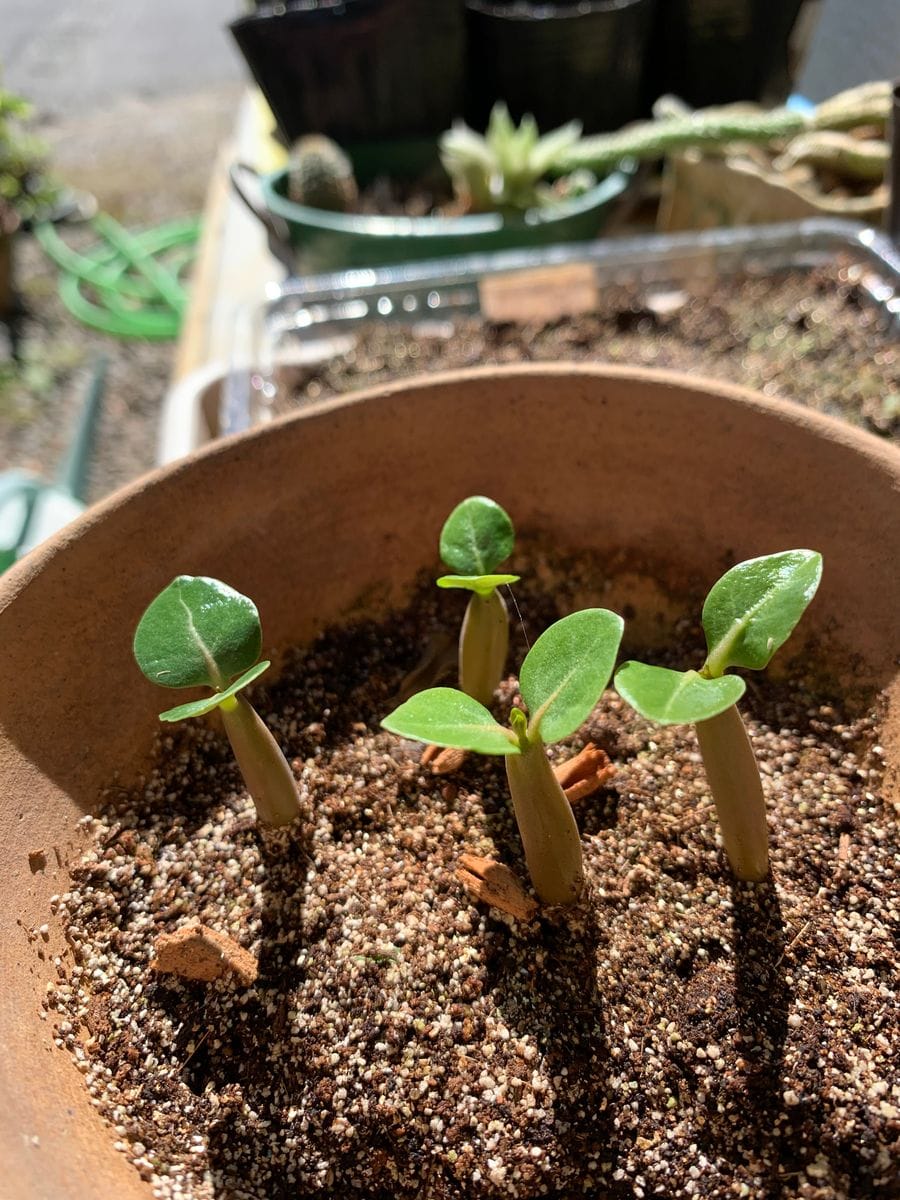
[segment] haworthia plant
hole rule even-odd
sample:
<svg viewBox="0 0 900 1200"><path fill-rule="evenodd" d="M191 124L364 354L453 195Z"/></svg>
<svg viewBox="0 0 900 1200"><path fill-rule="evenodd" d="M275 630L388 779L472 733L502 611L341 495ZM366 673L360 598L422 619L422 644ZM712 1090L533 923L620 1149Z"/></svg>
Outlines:
<svg viewBox="0 0 900 1200"><path fill-rule="evenodd" d="M615 688L642 716L661 724L694 722L730 865L737 878L758 882L768 875L768 838L763 791L755 757L736 704L746 689L742 677L724 674L731 666L762 670L786 641L815 594L821 578L822 559L819 553L801 548L749 560L730 569L711 589L703 605L702 622L707 642L707 657L700 671L680 672L632 661L622 665L615 674Z"/></svg>
<svg viewBox="0 0 900 1200"><path fill-rule="evenodd" d="M622 618L606 609L587 609L561 619L540 636L524 660L520 675L520 691L529 716L516 707L511 714L510 729L497 722L484 705L462 692L449 688L434 688L415 695L381 722L385 729L415 740L505 757L510 792L532 882L539 897L547 904L568 904L577 900L583 888L584 876L579 834L570 805L552 770L545 751L545 743L560 740L576 730L589 715L611 676L623 630Z"/></svg>
<svg viewBox="0 0 900 1200"><path fill-rule="evenodd" d="M219 580L184 575L175 578L146 609L135 631L133 647L137 663L147 679L164 687L179 688L203 686L213 689L212 695L161 712L160 719L169 722L200 716L218 708L238 763L262 823L275 826L289 824L299 813L299 802L293 774L273 736L241 692L267 669L270 661L258 661L263 639L257 610L252 601Z"/></svg>
<svg viewBox="0 0 900 1200"><path fill-rule="evenodd" d="M578 144L583 126L575 120L542 136L532 115L526 113L517 127L504 102L498 101L492 109L485 134L481 136L459 119L439 139L440 160L451 180L457 200L470 212L521 211L558 202L561 195L545 182L545 177L560 174L556 167L566 153ZM569 181L569 187L585 188L596 185L596 179L591 172L582 171L579 178Z"/></svg>
<svg viewBox="0 0 900 1200"><path fill-rule="evenodd" d="M518 575L497 574L496 569L512 553L515 537L512 521L501 506L487 497L473 495L457 505L446 520L440 536L440 554L443 561L456 574L444 575L437 580L438 587L467 589L471 594L461 630L459 644L459 683L462 690L485 706L489 706L502 676L508 651L509 627L506 605L497 588L518 581Z"/></svg>

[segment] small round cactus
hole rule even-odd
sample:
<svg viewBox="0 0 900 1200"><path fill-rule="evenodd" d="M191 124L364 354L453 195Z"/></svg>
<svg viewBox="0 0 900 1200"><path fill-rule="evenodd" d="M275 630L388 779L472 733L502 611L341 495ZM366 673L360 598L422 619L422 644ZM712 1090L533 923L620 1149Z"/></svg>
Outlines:
<svg viewBox="0 0 900 1200"><path fill-rule="evenodd" d="M305 136L297 140L291 149L288 179L288 196L292 202L327 211L347 212L352 210L358 198L358 189L350 160L336 143L322 135L314 134Z"/></svg>

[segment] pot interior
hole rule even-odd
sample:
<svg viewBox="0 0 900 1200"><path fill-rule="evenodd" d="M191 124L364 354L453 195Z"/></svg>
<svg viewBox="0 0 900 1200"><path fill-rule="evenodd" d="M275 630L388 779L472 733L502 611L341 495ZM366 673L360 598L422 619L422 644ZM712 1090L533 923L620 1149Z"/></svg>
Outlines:
<svg viewBox="0 0 900 1200"><path fill-rule="evenodd" d="M111 497L13 570L0 584L0 825L3 835L0 1043L6 1048L0 1090L8 1117L0 1136L0 1158L17 1176L17 1198L150 1196L94 1112L71 1060L53 1046L52 1020L40 1020L40 999L66 947L50 913L49 896L67 889L67 868L83 838L77 823L109 786L132 784L149 762L165 697L141 677L130 654L133 629L147 602L178 573L215 575L254 598L262 615L265 657L306 640L332 620L397 604L419 570L437 568L437 532L452 506L469 493L490 494L508 509L519 529L592 556L605 586L586 602L629 611L639 639L688 593L701 596L726 566L745 558L799 546L823 551L823 585L802 624L794 652L810 656L845 689L885 689L896 701L899 454L876 440L812 413L718 384L629 369L540 366L422 378L331 403L208 449ZM883 729L888 752L897 762L897 703Z"/></svg>

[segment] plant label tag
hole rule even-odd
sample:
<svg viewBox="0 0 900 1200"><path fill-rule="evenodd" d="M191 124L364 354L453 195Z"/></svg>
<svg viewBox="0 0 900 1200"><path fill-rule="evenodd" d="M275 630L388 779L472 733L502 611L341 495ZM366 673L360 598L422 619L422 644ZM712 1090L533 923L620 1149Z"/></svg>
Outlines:
<svg viewBox="0 0 900 1200"><path fill-rule="evenodd" d="M580 314L595 310L598 304L599 292L594 266L587 263L568 264L506 272L482 279L479 285L479 294L482 316L491 321L548 321L563 316Z"/></svg>

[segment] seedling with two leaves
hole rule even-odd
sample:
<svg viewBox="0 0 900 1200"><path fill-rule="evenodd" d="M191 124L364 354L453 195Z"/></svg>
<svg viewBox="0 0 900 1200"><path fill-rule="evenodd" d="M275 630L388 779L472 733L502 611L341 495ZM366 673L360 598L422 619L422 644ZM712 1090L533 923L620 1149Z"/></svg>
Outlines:
<svg viewBox="0 0 900 1200"><path fill-rule="evenodd" d="M511 520L502 507L488 497L472 496L458 504L444 523L440 538L440 554L444 563L456 573L442 576L436 581L441 588L461 588L471 593L461 630L459 644L459 685L462 690L486 707L490 705L495 691L502 677L508 651L509 627L507 607L497 588L518 581L518 575L495 573L498 566L513 552L515 534Z"/></svg>
<svg viewBox="0 0 900 1200"><path fill-rule="evenodd" d="M800 549L748 560L730 569L712 588L704 603L701 616L709 653L700 671L679 672L630 660L616 671L615 686L622 697L644 717L661 724L694 723L729 862L738 879L761 882L769 874L768 837L763 790L753 750L736 704L747 688L743 678L725 673L731 667L763 669L790 635L818 588L823 561L817 552Z"/></svg>
<svg viewBox="0 0 900 1200"><path fill-rule="evenodd" d="M239 766L261 822L271 826L287 825L299 815L299 799L292 771L268 728L241 692L270 666L269 660L259 661L262 637L257 608L250 599L216 579L183 575L178 577L156 597L141 617L134 636L134 655L141 670L150 681L169 688L205 686L213 689L213 695L161 712L160 719L169 723L203 715L218 708Z"/></svg>
<svg viewBox="0 0 900 1200"><path fill-rule="evenodd" d="M433 688L415 695L382 721L383 727L399 735L429 743L505 757L509 788L532 882L541 900L552 905L576 902L583 889L584 877L580 838L572 810L546 756L545 745L572 734L590 714L612 674L623 630L623 619L606 609L588 609L568 615L541 634L522 663L519 684L528 715L519 708L512 709L509 729L497 722L483 704L464 692L449 688Z"/></svg>

